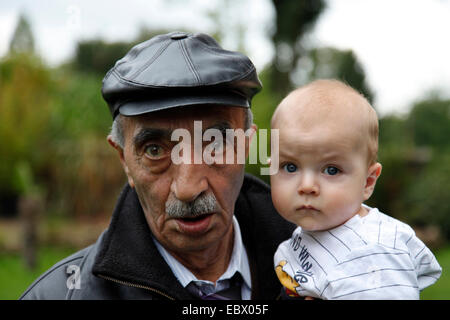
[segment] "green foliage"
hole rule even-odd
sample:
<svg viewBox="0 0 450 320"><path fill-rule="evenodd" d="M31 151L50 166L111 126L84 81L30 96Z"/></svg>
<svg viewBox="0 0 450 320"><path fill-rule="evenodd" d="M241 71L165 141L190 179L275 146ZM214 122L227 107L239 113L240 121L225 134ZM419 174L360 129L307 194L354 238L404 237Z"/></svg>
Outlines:
<svg viewBox="0 0 450 320"><path fill-rule="evenodd" d="M110 212L114 203L111 198L117 195L116 191L124 182L120 166L112 150L105 141L112 120L107 107L100 94L101 84L101 77L90 74L75 72L68 69L54 70L48 69L36 57L25 55L14 55L0 61L0 112L2 116L2 124L0 130L2 157L0 164L0 195L16 195L39 192L47 197L47 211L68 214L87 215ZM100 197L105 201L97 201Z"/></svg>
<svg viewBox="0 0 450 320"><path fill-rule="evenodd" d="M263 90L254 97L252 103L252 110L254 118L254 123L257 125L258 129L263 129L267 130L270 129L270 121L273 113L282 98L282 96L270 90L271 86L270 70L266 69L259 74L260 79L264 86ZM262 159L258 155L258 163L254 164L246 163L246 171L262 179L267 183L269 183L269 176L260 174L261 167L267 167L266 164L260 163ZM251 147L256 149L259 153L259 146L258 135L257 133L253 139ZM270 133L267 138L266 150L270 150Z"/></svg>
<svg viewBox="0 0 450 320"><path fill-rule="evenodd" d="M284 95L292 89L292 84L290 80L290 76L295 70L298 59L303 55L301 41L306 33L311 30L326 5L324 0L298 0L294 1L286 0L272 0L275 9L276 19L276 28L272 38L276 50L274 60L269 71L271 80L270 87L271 91L279 94Z"/></svg>
<svg viewBox="0 0 450 320"><path fill-rule="evenodd" d="M404 200L410 212L410 220L415 224L425 225L430 224L438 225L446 238L450 240L450 220L449 216L450 210L450 152L444 153L436 153L431 161L421 173L414 177L414 183L411 183L410 187L406 189L406 195Z"/></svg>
<svg viewBox="0 0 450 320"><path fill-rule="evenodd" d="M52 109L51 128L50 128L52 137L60 141L73 138L79 138L85 134L93 133L105 135L107 133L112 121L112 117L109 113L108 108L101 95L102 77L94 74L89 74L68 70L55 70L54 75L58 82L59 88L55 93L53 97L55 102Z"/></svg>
<svg viewBox="0 0 450 320"><path fill-rule="evenodd" d="M414 182L415 166L409 166L410 159L414 157L414 152L415 148L407 128L406 120L394 115L390 115L379 120L379 145L378 160L382 165L382 172L375 189L374 193L366 203L371 206L377 207L381 210L403 221L408 221L408 212L406 212L403 196L402 196L410 184Z"/></svg>
<svg viewBox="0 0 450 320"><path fill-rule="evenodd" d="M101 77L94 74L82 73L70 70L55 70L54 73L60 87L53 97L54 101L48 132L52 137L51 144L54 153L48 164L48 198L51 210L57 213L80 215L94 215L103 213L108 214L114 203L113 197L117 195L116 191L123 183L122 171L115 155L107 143L106 138L110 128L112 120L107 107L101 96Z"/></svg>
<svg viewBox="0 0 450 320"><path fill-rule="evenodd" d="M24 184L14 180L20 173L20 166L30 168L33 173L29 178L31 182L36 178L32 175L37 175L43 170L49 138L46 134L46 128L50 118L51 98L54 83L49 72L37 58L24 54L19 54L0 61L0 113L2 117L2 124L0 128L0 137L2 153L2 160L0 164L0 191L22 193L26 192Z"/></svg>
<svg viewBox="0 0 450 320"><path fill-rule="evenodd" d="M414 150L397 145L386 146L380 145L379 157L378 161L382 164L382 172L378 181L374 192L370 199L366 203L370 206L377 207L382 211L405 222L409 222L409 213L406 209L404 198L405 191L411 183L415 183L414 176L414 168L409 166L409 161Z"/></svg>
<svg viewBox="0 0 450 320"><path fill-rule="evenodd" d="M101 40L80 41L77 46L74 62L76 69L86 72L93 72L103 76L114 65L117 60L124 56L129 49L129 44L124 42L107 43Z"/></svg>
<svg viewBox="0 0 450 320"><path fill-rule="evenodd" d="M352 50L341 50L330 47L316 48L309 51L299 60L299 64L297 68L297 77L294 76L294 81L301 86L315 79L327 78L338 79L346 83L361 93L372 103L373 97L373 93L367 84L364 70L362 66L355 55Z"/></svg>
<svg viewBox="0 0 450 320"><path fill-rule="evenodd" d="M438 225L446 238L450 240L450 207L448 199L450 199L450 100L444 100L432 96L421 101L415 104L412 109L407 120L407 128L410 132L415 145L418 152L415 158L416 163L422 164L423 169L416 172L413 183L405 190L404 202L408 208L412 222L416 224L431 224Z"/></svg>
<svg viewBox="0 0 450 320"><path fill-rule="evenodd" d="M38 264L37 268L31 272L26 268L20 255L16 254L10 254L0 253L0 300L17 300L20 296L34 280L58 261L66 257L70 254L74 252L74 250L70 248L48 247L39 248L37 258Z"/></svg>
<svg viewBox="0 0 450 320"><path fill-rule="evenodd" d="M272 0L276 11L276 31L273 37L275 43L282 41L290 44L294 44L313 27L317 19L325 7L325 2L321 0L299 0L295 1L285 0Z"/></svg>
<svg viewBox="0 0 450 320"><path fill-rule="evenodd" d="M107 42L100 39L81 41L77 44L75 56L72 63L75 70L87 73L93 73L99 76L103 77L109 69L113 67L117 60L123 57L132 47L138 43L145 41L158 34L167 33L165 30L153 30L151 31L145 28L141 28L137 38L127 42Z"/></svg>
<svg viewBox="0 0 450 320"><path fill-rule="evenodd" d="M407 124L406 118L395 115L388 115L379 119L379 139L380 151L382 155L387 147L392 147L395 149L400 147L405 148L413 148L414 143L411 132L408 127L408 122Z"/></svg>
<svg viewBox="0 0 450 320"><path fill-rule="evenodd" d="M382 174L379 179L374 193L368 204L373 205L402 220L413 225L434 225L439 227L444 237L448 240L450 239L450 207L448 203L450 196L450 143L448 139L450 124L449 117L450 101L431 97L416 103L407 117L390 116L380 119L379 161L383 164Z"/></svg>
<svg viewBox="0 0 450 320"><path fill-rule="evenodd" d="M442 100L436 97L431 97L429 99L416 103L411 110L408 123L413 134L415 144L419 146L425 146L430 145L437 149L446 148L450 145L449 141L450 133L450 100Z"/></svg>
<svg viewBox="0 0 450 320"><path fill-rule="evenodd" d="M10 53L15 54L30 54L34 52L34 39L28 19L23 15L21 15L10 43Z"/></svg>
<svg viewBox="0 0 450 320"><path fill-rule="evenodd" d="M441 276L435 284L425 289L421 293L420 298L423 300L446 300L450 299L450 275L447 270L450 270L450 247L446 247L434 252L437 260L442 268L443 272Z"/></svg>

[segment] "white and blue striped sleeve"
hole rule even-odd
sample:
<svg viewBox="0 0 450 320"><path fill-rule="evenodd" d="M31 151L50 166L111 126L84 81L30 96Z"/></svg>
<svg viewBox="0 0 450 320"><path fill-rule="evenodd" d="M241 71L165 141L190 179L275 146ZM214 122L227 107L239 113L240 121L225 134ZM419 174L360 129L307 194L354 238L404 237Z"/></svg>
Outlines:
<svg viewBox="0 0 450 320"><path fill-rule="evenodd" d="M406 243L410 253L411 258L413 261L415 269L417 275L419 290L421 291L425 288L435 283L439 278L442 272L442 269L439 264L435 257L429 248L415 235L414 231L412 231L410 236Z"/></svg>

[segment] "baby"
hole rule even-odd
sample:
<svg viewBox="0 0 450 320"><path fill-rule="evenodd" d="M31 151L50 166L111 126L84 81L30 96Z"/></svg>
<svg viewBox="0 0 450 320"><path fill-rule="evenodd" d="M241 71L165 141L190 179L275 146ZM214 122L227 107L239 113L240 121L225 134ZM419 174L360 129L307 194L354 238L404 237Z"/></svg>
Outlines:
<svg viewBox="0 0 450 320"><path fill-rule="evenodd" d="M347 85L336 80L317 80L292 92L278 106L272 118L272 129L279 129L279 171L271 177L272 198L275 207L284 218L298 226L290 239L279 245L274 257L275 270L283 287L283 294L288 297L305 296L323 299L418 299L421 290L437 281L441 273L441 268L430 250L416 237L412 227L363 204L373 192L382 167L377 161L378 141L378 119L375 111L364 97Z"/></svg>

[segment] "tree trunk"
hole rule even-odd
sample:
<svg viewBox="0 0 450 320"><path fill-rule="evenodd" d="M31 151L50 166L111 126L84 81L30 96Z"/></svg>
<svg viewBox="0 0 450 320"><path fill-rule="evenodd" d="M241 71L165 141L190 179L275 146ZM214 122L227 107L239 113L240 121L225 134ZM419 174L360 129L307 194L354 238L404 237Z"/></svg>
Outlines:
<svg viewBox="0 0 450 320"><path fill-rule="evenodd" d="M23 239L23 243L22 247L24 262L27 268L33 270L36 266L37 261L36 257L37 245L37 232L38 222L39 216L42 211L42 201L39 196L27 195L20 196L18 210L19 208L19 216L21 220L22 225Z"/></svg>

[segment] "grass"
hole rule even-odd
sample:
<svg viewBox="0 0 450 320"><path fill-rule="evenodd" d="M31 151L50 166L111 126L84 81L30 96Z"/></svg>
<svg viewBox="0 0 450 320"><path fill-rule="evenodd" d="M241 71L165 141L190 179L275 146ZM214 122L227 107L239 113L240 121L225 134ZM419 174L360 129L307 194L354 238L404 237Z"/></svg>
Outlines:
<svg viewBox="0 0 450 320"><path fill-rule="evenodd" d="M426 300L446 300L450 299L450 276L449 272L450 268L450 247L447 247L434 252L437 259L443 271L441 276L439 280L433 285L423 290L421 294L421 299Z"/></svg>
<svg viewBox="0 0 450 320"><path fill-rule="evenodd" d="M17 299L35 279L50 267L61 259L66 257L76 250L64 247L42 247L38 252L38 265L35 271L30 271L24 267L22 257L18 254L8 254L0 253L0 300L11 299ZM430 300L445 300L450 299L450 276L448 272L450 269L450 246L436 251L436 257L440 264L443 270L441 278L433 285L425 289L421 295L421 299Z"/></svg>
<svg viewBox="0 0 450 320"><path fill-rule="evenodd" d="M31 271L26 268L20 254L0 253L0 300L13 300L18 299L21 295L36 278L57 262L73 253L75 250L65 247L43 247L38 250L37 261L37 267Z"/></svg>

